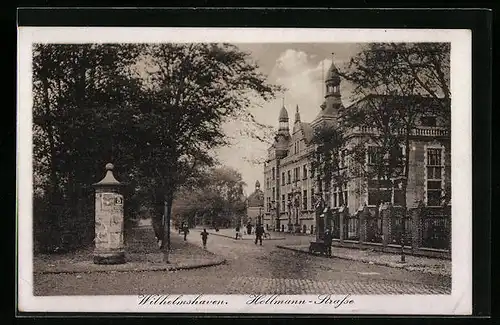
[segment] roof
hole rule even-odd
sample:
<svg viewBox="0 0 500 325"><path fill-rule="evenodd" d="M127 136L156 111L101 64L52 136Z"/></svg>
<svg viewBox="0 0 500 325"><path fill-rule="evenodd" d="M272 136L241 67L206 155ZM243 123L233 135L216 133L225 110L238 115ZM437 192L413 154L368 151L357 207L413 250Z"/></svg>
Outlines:
<svg viewBox="0 0 500 325"><path fill-rule="evenodd" d="M309 143L312 141L314 133L312 127L309 123L302 122L301 125L304 135L306 142Z"/></svg>
<svg viewBox="0 0 500 325"><path fill-rule="evenodd" d="M333 62L332 63L327 73L327 75L326 80L339 79L340 79L339 72L337 68Z"/></svg>
<svg viewBox="0 0 500 325"><path fill-rule="evenodd" d="M312 125L313 124L315 124L322 119L331 119L336 117L337 115L335 111L335 108L329 105L326 105L326 103L324 103L321 105L321 109L320 111L313 121Z"/></svg>
<svg viewBox="0 0 500 325"><path fill-rule="evenodd" d="M247 203L248 207L259 207L264 206L264 193L260 189L256 189L253 193L248 196Z"/></svg>
<svg viewBox="0 0 500 325"><path fill-rule="evenodd" d="M285 106L283 106L280 111L279 118L280 121L284 120L288 121L288 114L286 109Z"/></svg>

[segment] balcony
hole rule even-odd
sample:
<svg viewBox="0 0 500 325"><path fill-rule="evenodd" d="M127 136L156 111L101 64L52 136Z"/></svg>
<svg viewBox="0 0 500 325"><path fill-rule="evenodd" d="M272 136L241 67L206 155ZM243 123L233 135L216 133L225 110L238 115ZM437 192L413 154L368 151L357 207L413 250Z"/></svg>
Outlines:
<svg viewBox="0 0 500 325"><path fill-rule="evenodd" d="M448 129L443 127L418 127L411 130L411 136L437 137L445 137L449 135ZM357 127L350 129L347 133L348 137L350 135L373 134L374 135L382 133L377 128L363 127ZM402 134L405 131L401 128L398 133Z"/></svg>

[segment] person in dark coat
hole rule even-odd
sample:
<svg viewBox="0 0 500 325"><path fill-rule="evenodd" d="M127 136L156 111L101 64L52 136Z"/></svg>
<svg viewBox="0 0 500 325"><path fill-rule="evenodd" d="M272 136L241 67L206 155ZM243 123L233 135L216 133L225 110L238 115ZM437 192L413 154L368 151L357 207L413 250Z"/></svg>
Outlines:
<svg viewBox="0 0 500 325"><path fill-rule="evenodd" d="M263 228L260 224L256 226L255 233L256 237L255 239L255 243L257 246L257 242L260 241L260 245L262 245L262 237L264 233L264 229Z"/></svg>
<svg viewBox="0 0 500 325"><path fill-rule="evenodd" d="M203 245L203 248L207 249L206 248L207 240L209 233L205 230L207 229L203 229L203 232L201 232L202 241Z"/></svg>
<svg viewBox="0 0 500 325"><path fill-rule="evenodd" d="M157 242L158 247L160 247L160 249L163 245L164 233L162 215L161 217L153 216L152 219L152 224Z"/></svg>
<svg viewBox="0 0 500 325"><path fill-rule="evenodd" d="M325 244L328 256L332 256L332 241L333 237L331 232L329 228L327 228L324 234L324 244Z"/></svg>
<svg viewBox="0 0 500 325"><path fill-rule="evenodd" d="M189 232L189 228L188 228L187 224L185 224L183 229L184 237L184 241L188 240L187 239L187 235Z"/></svg>
<svg viewBox="0 0 500 325"><path fill-rule="evenodd" d="M238 225L236 228L236 238L237 240L240 236L240 228Z"/></svg>

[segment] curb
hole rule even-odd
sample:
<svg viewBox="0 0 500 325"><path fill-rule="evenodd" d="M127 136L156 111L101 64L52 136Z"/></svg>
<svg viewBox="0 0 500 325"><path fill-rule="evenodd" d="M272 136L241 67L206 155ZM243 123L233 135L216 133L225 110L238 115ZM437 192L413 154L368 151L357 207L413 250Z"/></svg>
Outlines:
<svg viewBox="0 0 500 325"><path fill-rule="evenodd" d="M332 257L321 256L323 257L333 259L331 258L336 258L345 260L358 261L363 263L376 265L389 267L396 268L404 269L410 272L415 272L416 270L408 269L411 268L420 267L417 265L406 265L393 263L379 262L375 262L371 260L365 259L360 259L352 258L344 256L337 256L332 254ZM306 251L290 247L280 245L276 245L277 248L294 251L297 252L309 255L317 256L319 255L312 254ZM450 277L452 275L436 273L423 270L418 270L420 272L425 273Z"/></svg>
<svg viewBox="0 0 500 325"><path fill-rule="evenodd" d="M113 273L117 272L122 273L131 272L129 273L138 272L152 272L165 271L169 272L171 271L186 270L203 268L221 265L225 264L228 261L225 259L221 259L219 260L197 264L185 265L172 265L168 266L166 265L147 268L121 269L114 269L106 270L102 269L96 270L52 270L34 271L33 274L67 274L88 273L86 274L95 273Z"/></svg>

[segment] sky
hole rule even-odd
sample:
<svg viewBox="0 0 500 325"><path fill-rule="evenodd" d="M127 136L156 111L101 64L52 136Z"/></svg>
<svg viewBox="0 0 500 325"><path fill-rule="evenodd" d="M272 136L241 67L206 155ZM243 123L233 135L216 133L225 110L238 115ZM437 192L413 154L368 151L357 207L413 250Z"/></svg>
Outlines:
<svg viewBox="0 0 500 325"><path fill-rule="evenodd" d="M324 78L333 60L336 66L340 69L344 68L351 58L361 50L361 44L349 43L300 43L294 44L276 43L268 44L234 44L242 50L250 53L252 60L259 66L260 72L268 76L268 82L286 87L286 91L270 102L256 102L250 109L258 122L272 126L277 130L278 124L278 116L283 103L288 110L290 129L294 120L296 106L299 106L301 121L310 123L320 111L320 106L324 99ZM241 174L247 186L245 190L247 194L253 192L255 183L257 180L264 185L263 165L254 162L254 160L262 160L267 154L268 144L240 135L240 129L244 126L237 122L231 122L224 126L225 132L232 139L232 145L217 149L216 155L220 163L237 169ZM343 83L341 85L341 94L344 107L351 103L350 85Z"/></svg>

